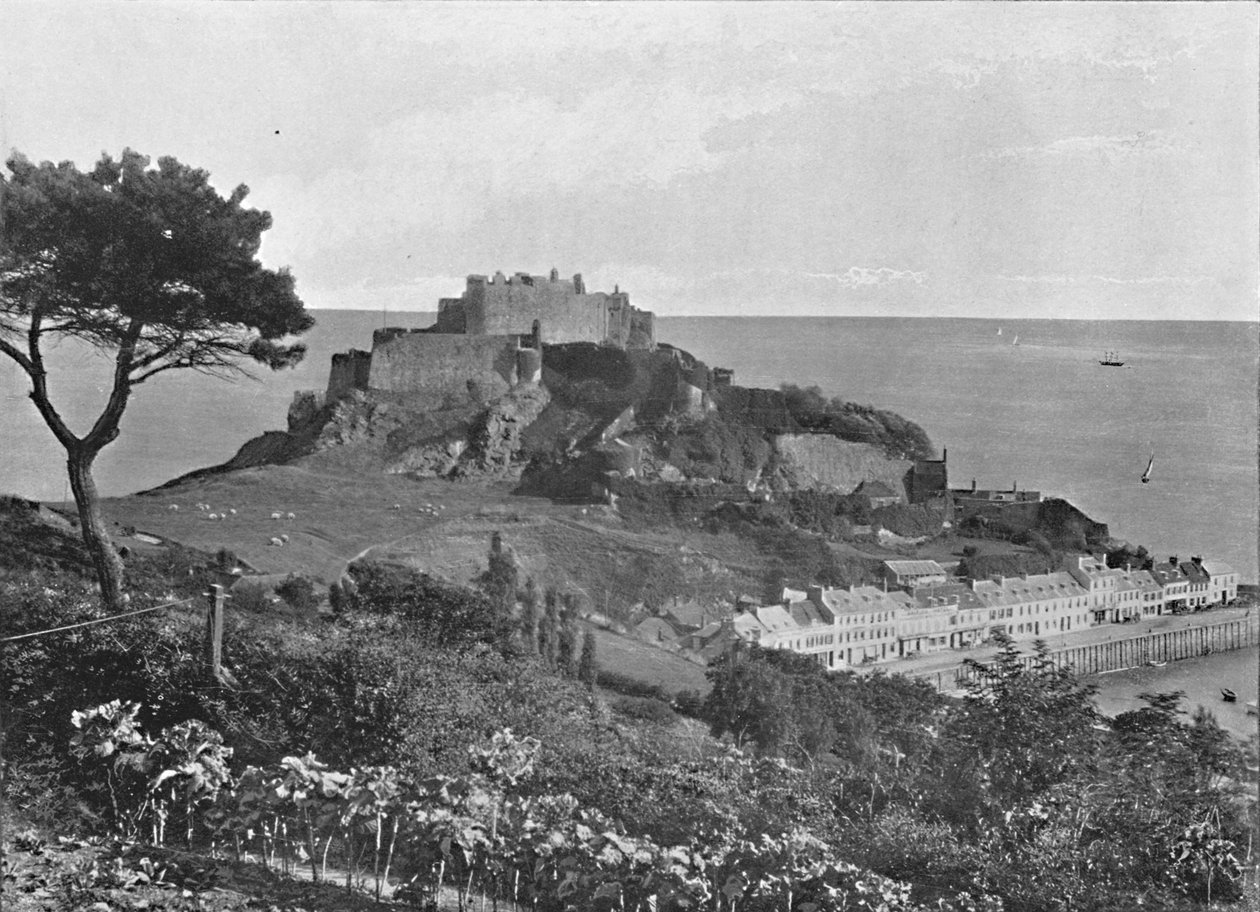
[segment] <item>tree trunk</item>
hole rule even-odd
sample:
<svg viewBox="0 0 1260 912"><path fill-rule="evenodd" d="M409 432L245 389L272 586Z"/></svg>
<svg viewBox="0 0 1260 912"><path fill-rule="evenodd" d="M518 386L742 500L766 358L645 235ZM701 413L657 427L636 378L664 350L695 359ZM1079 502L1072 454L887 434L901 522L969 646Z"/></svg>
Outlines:
<svg viewBox="0 0 1260 912"><path fill-rule="evenodd" d="M124 565L112 542L100 508L99 499L91 469L97 452L76 448L68 453L68 475L80 518L81 534L95 567L103 605L108 610L117 612L123 604L123 591Z"/></svg>

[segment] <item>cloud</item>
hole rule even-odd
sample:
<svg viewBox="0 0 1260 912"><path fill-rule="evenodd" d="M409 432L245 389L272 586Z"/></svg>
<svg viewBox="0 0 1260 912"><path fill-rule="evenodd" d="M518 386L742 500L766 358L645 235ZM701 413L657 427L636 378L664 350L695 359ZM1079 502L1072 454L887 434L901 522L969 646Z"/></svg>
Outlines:
<svg viewBox="0 0 1260 912"><path fill-rule="evenodd" d="M927 273L908 270L897 270L886 267L873 268L853 266L843 273L804 273L808 278L832 280L843 287L852 288L871 286L879 286L897 282L912 282L921 286L926 281Z"/></svg>
<svg viewBox="0 0 1260 912"><path fill-rule="evenodd" d="M1065 137L1043 145L1010 146L989 150L980 154L980 158L989 160L1012 159L1050 159L1089 156L1101 156L1109 159L1179 154L1188 151L1188 145L1174 141L1161 131L1138 131L1128 136L1108 136L1098 135Z"/></svg>

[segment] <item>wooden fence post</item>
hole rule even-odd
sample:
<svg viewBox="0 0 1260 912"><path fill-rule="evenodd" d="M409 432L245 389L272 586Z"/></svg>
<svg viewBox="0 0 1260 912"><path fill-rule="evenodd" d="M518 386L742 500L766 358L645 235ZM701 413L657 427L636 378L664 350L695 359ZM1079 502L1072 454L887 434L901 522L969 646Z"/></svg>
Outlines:
<svg viewBox="0 0 1260 912"><path fill-rule="evenodd" d="M224 620L223 616L225 597L224 587L213 583L208 594L210 600L206 631L205 656L207 667L214 680L222 680L222 641Z"/></svg>

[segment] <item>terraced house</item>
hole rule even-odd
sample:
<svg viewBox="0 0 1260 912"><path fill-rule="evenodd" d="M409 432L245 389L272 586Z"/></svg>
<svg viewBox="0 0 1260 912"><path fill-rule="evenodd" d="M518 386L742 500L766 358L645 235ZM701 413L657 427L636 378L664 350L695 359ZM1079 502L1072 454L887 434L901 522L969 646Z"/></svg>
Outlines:
<svg viewBox="0 0 1260 912"><path fill-rule="evenodd" d="M860 586L830 589L814 585L803 591L784 588L781 605L748 608L698 634L704 655L711 657L735 639L815 657L822 666L833 669L898 659L918 653L972 647L1001 630L1016 640L1043 638L1106 623L1122 623L1177 610L1228 602L1237 596L1237 574L1223 561L1199 561L1155 565L1151 570L1108 568L1101 557L1083 556L1063 571L962 582L941 582L945 571L933 561L887 561L884 580L902 580L901 589Z"/></svg>

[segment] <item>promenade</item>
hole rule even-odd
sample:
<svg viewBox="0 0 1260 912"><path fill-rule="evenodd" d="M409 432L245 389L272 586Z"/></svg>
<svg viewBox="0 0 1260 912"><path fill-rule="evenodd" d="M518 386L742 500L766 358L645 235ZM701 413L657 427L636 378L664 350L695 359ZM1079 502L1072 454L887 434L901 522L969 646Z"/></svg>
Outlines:
<svg viewBox="0 0 1260 912"><path fill-rule="evenodd" d="M1191 614L1158 616L1122 624L1108 624L1041 638L1053 652L1117 643L1149 634L1170 633L1217 626L1233 622L1244 622L1242 626L1251 627L1260 624L1260 612L1254 607L1214 608ZM874 667L890 673L898 673L942 682L954 680L953 672L961 667L967 658L983 663L992 659L997 654L997 647L990 645L970 650L946 650L878 664ZM1031 654L1035 638L1019 638L1016 643L1024 654Z"/></svg>

